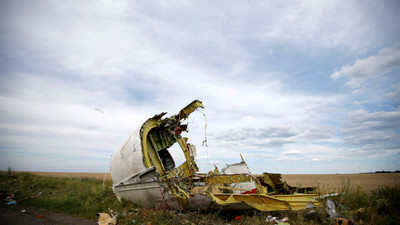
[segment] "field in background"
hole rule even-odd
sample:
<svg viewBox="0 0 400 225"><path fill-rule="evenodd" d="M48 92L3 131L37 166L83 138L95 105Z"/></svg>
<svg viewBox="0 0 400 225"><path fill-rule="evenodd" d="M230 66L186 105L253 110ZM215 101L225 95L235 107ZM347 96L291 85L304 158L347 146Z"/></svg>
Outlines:
<svg viewBox="0 0 400 225"><path fill-rule="evenodd" d="M282 179L292 186L303 186L301 187L314 186L318 187L323 192L337 192L343 185L343 184L347 185L348 183L355 188L360 187L366 192L370 192L379 188L383 186L394 186L400 184L400 173L374 173L370 174L292 174L282 175Z"/></svg>
<svg viewBox="0 0 400 225"><path fill-rule="evenodd" d="M76 178L86 178L93 179L91 178L102 180L111 180L111 174L109 173L82 173L62 172L39 172L21 171L17 171L13 173L29 173L42 176L57 177Z"/></svg>
<svg viewBox="0 0 400 225"><path fill-rule="evenodd" d="M349 181L351 186L355 187L353 188L361 187L364 191L369 192L383 186L394 186L400 183L400 173L374 173L372 174L283 174L282 179L292 186L305 187L313 186L318 187L322 191L327 193L336 192L345 184L347 185ZM111 177L110 173L69 173L47 172L28 172L30 173L43 176L58 177L92 178L101 180L105 179L111 181Z"/></svg>

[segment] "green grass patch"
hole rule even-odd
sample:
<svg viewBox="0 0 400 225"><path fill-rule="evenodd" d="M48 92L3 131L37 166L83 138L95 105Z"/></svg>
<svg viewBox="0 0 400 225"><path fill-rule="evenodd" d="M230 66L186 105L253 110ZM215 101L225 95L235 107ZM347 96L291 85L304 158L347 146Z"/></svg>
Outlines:
<svg viewBox="0 0 400 225"><path fill-rule="evenodd" d="M71 215L89 218L95 218L97 212L106 212L109 208L121 210L125 207L134 207L134 203L124 202L120 203L116 198L111 187L111 181L105 181L104 186L102 181L94 179L70 178L47 177L39 176L27 173L18 173L6 174L4 173L0 175L0 190L6 194L14 194L14 198L21 205L27 205L45 209L49 209ZM29 198L39 194L40 196L36 198Z"/></svg>

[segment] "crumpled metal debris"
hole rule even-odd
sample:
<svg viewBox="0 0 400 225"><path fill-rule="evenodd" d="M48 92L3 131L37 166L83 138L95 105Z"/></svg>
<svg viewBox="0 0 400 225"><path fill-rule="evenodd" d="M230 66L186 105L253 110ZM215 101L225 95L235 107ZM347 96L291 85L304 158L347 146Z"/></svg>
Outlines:
<svg viewBox="0 0 400 225"><path fill-rule="evenodd" d="M100 225L116 225L117 223L117 218L113 216L113 217L111 216L107 213L98 213L99 218L98 223Z"/></svg>
<svg viewBox="0 0 400 225"><path fill-rule="evenodd" d="M11 200L4 203L7 205L17 205L17 202L15 200Z"/></svg>
<svg viewBox="0 0 400 225"><path fill-rule="evenodd" d="M8 205L17 205L17 201L14 200L13 197L14 199L14 194L12 194L8 196L5 200L5 204Z"/></svg>
<svg viewBox="0 0 400 225"><path fill-rule="evenodd" d="M331 218L333 218L334 221L335 219L335 224L338 225L353 225L354 223L355 222L349 219L343 218L343 215L336 211L335 203L332 200L328 199L326 201L326 211Z"/></svg>
<svg viewBox="0 0 400 225"><path fill-rule="evenodd" d="M317 207L316 206L311 200L306 206L306 209L310 211L307 212L308 215L316 213L317 212L313 209Z"/></svg>
<svg viewBox="0 0 400 225"><path fill-rule="evenodd" d="M316 207L314 203L311 201L306 205L306 209L316 208L314 207Z"/></svg>
<svg viewBox="0 0 400 225"><path fill-rule="evenodd" d="M277 218L279 217L273 217L270 215L268 215L268 217L266 219L267 222L275 222L276 224L280 224L285 223L289 221L289 219L290 218L286 217L282 219Z"/></svg>
<svg viewBox="0 0 400 225"><path fill-rule="evenodd" d="M340 217L341 215L340 213L336 212L336 209L335 204L332 200L328 199L326 201L326 211L331 218Z"/></svg>
<svg viewBox="0 0 400 225"><path fill-rule="evenodd" d="M311 201L319 207L318 196L313 187L292 187L282 180L281 174L272 173L252 174L243 158L241 162L229 165L220 172L217 168L207 173L200 173L195 158L195 146L188 142L190 138L182 136L184 132L189 132L187 123L189 114L204 107L201 101L195 100L176 114L165 118L166 112L158 114L148 119L130 135L123 147L114 152L111 158L111 174L113 181L113 190L119 200L124 199L137 203L146 208L152 208L163 207L171 209L206 210L215 209L232 210L236 211L243 210L277 211L282 210L302 210ZM174 160L168 149L174 145L179 145L186 159L180 166L175 165Z"/></svg>
<svg viewBox="0 0 400 225"><path fill-rule="evenodd" d="M319 199L323 198L335 196L338 196L340 194L338 193L333 193L329 194L321 195L317 198L321 198Z"/></svg>
<svg viewBox="0 0 400 225"><path fill-rule="evenodd" d="M24 200L34 198L38 198L41 194L42 196L42 192L39 192L37 195L29 196L22 199L18 200L19 202Z"/></svg>

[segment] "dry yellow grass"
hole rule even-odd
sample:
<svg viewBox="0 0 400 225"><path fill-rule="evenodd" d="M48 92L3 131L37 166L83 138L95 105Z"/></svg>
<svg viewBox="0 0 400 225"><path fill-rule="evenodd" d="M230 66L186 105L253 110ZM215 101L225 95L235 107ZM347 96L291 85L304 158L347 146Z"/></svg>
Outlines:
<svg viewBox="0 0 400 225"><path fill-rule="evenodd" d="M67 177L82 178L97 179L104 180L102 179L111 180L111 174L109 173L81 173L63 172L28 172L37 175L43 176L58 177ZM23 173L21 172L16 172L19 173Z"/></svg>
<svg viewBox="0 0 400 225"><path fill-rule="evenodd" d="M378 173L376 174L282 174L282 180L287 182L289 185L293 186L308 187L312 186L319 187L319 189L326 193L336 192L343 187L344 181L347 185L347 180L351 181L349 185L355 188L360 187L365 191L369 192L378 188L382 186L389 186L400 185L400 173ZM39 175L43 176L60 177L94 178L102 180L104 179L111 180L111 176L110 173L71 173L49 172L30 172L30 173Z"/></svg>
<svg viewBox="0 0 400 225"><path fill-rule="evenodd" d="M322 191L326 193L335 192L342 188L344 182L347 184L347 180L351 181L350 182L350 187L353 186L354 188L361 187L365 191L369 192L383 186L394 186L400 184L400 173L378 173L374 174L288 174L282 175L282 179L292 186L300 186L304 187L309 186L315 186L319 187Z"/></svg>

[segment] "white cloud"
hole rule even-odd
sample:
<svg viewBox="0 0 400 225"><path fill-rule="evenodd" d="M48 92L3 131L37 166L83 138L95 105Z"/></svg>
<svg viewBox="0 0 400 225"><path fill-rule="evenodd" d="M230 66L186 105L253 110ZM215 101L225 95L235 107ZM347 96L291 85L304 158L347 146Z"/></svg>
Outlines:
<svg viewBox="0 0 400 225"><path fill-rule="evenodd" d="M303 153L301 151L297 150L288 150L290 151L285 151L280 154L282 155L300 155Z"/></svg>
<svg viewBox="0 0 400 225"><path fill-rule="evenodd" d="M372 78L380 77L392 70L400 68L400 50L397 45L393 47L381 49L377 54L362 59L358 59L351 65L346 65L342 67L331 75L331 78L335 80L344 77L348 78L350 80L346 83L349 87L355 89L361 87L366 80Z"/></svg>
<svg viewBox="0 0 400 225"><path fill-rule="evenodd" d="M385 24L386 20L393 21L392 15L387 15L384 11L375 9L374 14L368 14L369 8L360 8L357 3L303 1L293 2L289 5L278 4L269 2L261 2L253 7L236 2L235 4L195 3L191 4L181 3L166 5L142 2L72 2L43 2L39 4L6 4L5 17L1 26L11 32L6 32L6 37L32 53L38 54L47 59L54 59L57 64L86 76L95 75L122 75L126 72L137 73L145 72L146 76L165 77L168 70L175 77L181 75L173 69L178 69L186 64L177 64L176 60L183 60L194 66L213 70L218 69L227 74L236 75L253 65L254 56L259 57L259 52L250 51L244 42L252 41L258 44L273 46L277 44L287 43L298 48L333 48L340 47L344 49L350 48L360 51L372 44L367 41L362 41L368 34L369 40L376 38L372 35L371 31L382 29L380 24L365 23L366 18ZM277 53L278 49L270 48L266 51Z"/></svg>

